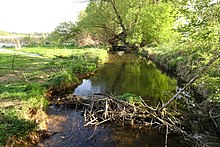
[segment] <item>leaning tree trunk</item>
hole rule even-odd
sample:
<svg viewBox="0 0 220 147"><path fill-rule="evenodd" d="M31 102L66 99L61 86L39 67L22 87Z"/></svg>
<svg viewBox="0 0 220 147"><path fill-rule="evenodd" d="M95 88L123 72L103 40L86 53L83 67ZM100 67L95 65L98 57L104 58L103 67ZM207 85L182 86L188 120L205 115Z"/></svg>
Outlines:
<svg viewBox="0 0 220 147"><path fill-rule="evenodd" d="M127 36L127 31L125 25L124 26L123 21L116 7L116 5L114 1L115 0L105 0L111 4L117 18L120 26L122 28L122 32L120 34L119 38L123 43L125 46L127 51L131 50L129 48L129 44L126 40Z"/></svg>
<svg viewBox="0 0 220 147"><path fill-rule="evenodd" d="M168 99L170 100L166 102L162 107L158 109L159 112L164 108L166 107L173 101L183 92L190 86L201 76L202 76L203 73L207 70L210 65L214 63L214 62L220 58L220 52L217 52L215 56L203 67L199 70L198 74L193 77L185 86L170 99Z"/></svg>

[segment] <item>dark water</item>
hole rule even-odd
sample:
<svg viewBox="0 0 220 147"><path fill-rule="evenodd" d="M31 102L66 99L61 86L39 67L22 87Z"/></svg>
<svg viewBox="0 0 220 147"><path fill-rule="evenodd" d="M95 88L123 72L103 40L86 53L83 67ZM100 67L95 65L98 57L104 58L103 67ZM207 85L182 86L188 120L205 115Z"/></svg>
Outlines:
<svg viewBox="0 0 220 147"><path fill-rule="evenodd" d="M109 62L101 66L98 70L95 76L93 76L89 79L84 79L82 84L75 89L74 94L82 96L91 95L95 93L122 94L127 92L142 96L148 104L156 105L160 101L166 101L173 96L176 90L177 82L174 78L171 78L157 69L155 65L151 62L131 54L127 54L120 56L117 54L109 54ZM88 127L83 127L83 121L84 123L83 115L80 111L62 106L53 106L53 105L48 108L48 118L49 116L48 127L49 131L55 132L51 137L38 144L38 146L59 147L74 147L78 146L83 147L92 146L123 147L121 146L148 147L163 147L165 142L165 131L163 130L158 131L154 130L139 129L135 129L128 127L119 127L109 124L98 126L96 129ZM191 146L193 145L183 143L183 137L168 134L168 146L171 147Z"/></svg>
<svg viewBox="0 0 220 147"><path fill-rule="evenodd" d="M109 124L103 125L96 128L84 127L83 124L83 116L81 112L73 109L67 108L63 106L50 106L48 109L48 117L50 118L48 122L49 131L55 133L51 137L43 141L36 146L41 147L89 147L143 147L164 147L165 137L164 131L159 132L151 130L137 129L133 129L129 127L119 127ZM179 147L183 146L179 137L173 136L168 138L168 145L171 147Z"/></svg>
<svg viewBox="0 0 220 147"><path fill-rule="evenodd" d="M157 69L155 65L150 61L145 60L132 54L125 54L121 56L117 54L109 54L109 62L100 67L95 76L93 76L89 79L84 79L82 84L75 89L74 94L77 95L91 95L95 93L104 93L118 95L125 93L133 93L140 96L144 99L150 104L157 104L160 100L167 101L174 94L177 86L177 82L175 78L171 78L164 73Z"/></svg>

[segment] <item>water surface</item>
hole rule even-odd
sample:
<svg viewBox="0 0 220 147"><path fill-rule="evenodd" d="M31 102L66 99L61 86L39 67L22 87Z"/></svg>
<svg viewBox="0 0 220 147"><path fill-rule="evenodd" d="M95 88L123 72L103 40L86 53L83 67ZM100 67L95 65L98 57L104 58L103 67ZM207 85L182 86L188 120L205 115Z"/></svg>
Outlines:
<svg viewBox="0 0 220 147"><path fill-rule="evenodd" d="M147 103L155 105L160 101L167 101L175 93L177 82L174 78L171 78L157 69L155 65L151 62L134 55L129 54L125 54L121 56L117 54L109 54L109 62L99 67L99 68L96 74L88 79L84 79L81 85L80 85L74 90L74 94L82 96L92 95L95 93L104 93L118 95L125 93L133 93L143 97ZM83 126L84 120L83 115L80 111L62 106L53 106L53 105L48 108L48 115L49 119L48 124L49 131L56 132L50 138L45 140L38 144L38 146L67 147L73 147L80 146L85 147L90 146L101 147L105 146L114 147L128 146L163 147L165 142L165 133L164 129L159 131L142 129L134 129L130 127L121 127L111 124L107 124L99 126L94 130L94 128L86 127ZM169 135L168 140L168 147L185 146L180 142L183 141L182 137Z"/></svg>
<svg viewBox="0 0 220 147"><path fill-rule="evenodd" d="M95 76L88 79L84 79L82 84L77 87L74 92L75 95L85 95L83 96L91 95L95 93L104 93L118 95L125 93L133 93L137 95L142 96L145 100L151 104L157 104L160 100L167 101L176 92L177 82L175 78L171 78L164 73L157 69L155 65L150 61L134 55L132 54L123 54L121 57L117 54L109 54L109 62L101 66L98 70Z"/></svg>
<svg viewBox="0 0 220 147"><path fill-rule="evenodd" d="M97 128L85 127L83 125L84 118L81 112L64 106L50 106L47 111L48 117L49 117L48 124L49 131L54 133L51 137L39 143L36 147L96 147L153 147L164 147L165 140L165 136L164 131L156 132L158 131L139 129L133 129L130 127L120 127L109 124L98 126ZM181 143L181 138L177 136L173 136L168 138L168 143L169 147L184 147Z"/></svg>

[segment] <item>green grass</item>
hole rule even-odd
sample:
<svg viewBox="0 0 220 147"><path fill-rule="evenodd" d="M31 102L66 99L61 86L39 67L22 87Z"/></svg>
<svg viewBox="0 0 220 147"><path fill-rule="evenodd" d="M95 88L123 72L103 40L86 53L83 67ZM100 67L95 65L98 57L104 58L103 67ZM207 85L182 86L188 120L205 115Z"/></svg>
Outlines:
<svg viewBox="0 0 220 147"><path fill-rule="evenodd" d="M29 120L27 120L23 118L19 117L17 110L13 108L11 109L1 109L0 107L0 142L0 146L4 146L7 139L13 136L18 136L23 137L26 135L31 131L37 127L36 123L33 122Z"/></svg>
<svg viewBox="0 0 220 147"><path fill-rule="evenodd" d="M89 48L57 48L55 49L47 47L37 47L33 48L25 48L20 51L26 52L30 52L42 55L38 57L30 57L26 55L21 55L17 54L14 58L14 54L6 53L0 53L0 102L19 102L14 105L5 107L0 104L0 146L5 145L7 139L13 136L25 136L31 131L39 127L32 118L27 117L31 110L36 111L40 111L44 110L48 103L48 101L44 96L44 95L48 89L60 89L65 88L66 84L70 86L79 83L79 76L84 74L88 74L95 71L97 67L97 64L104 62L107 58L107 52L105 49ZM12 67L13 61L14 60L14 71L13 73Z"/></svg>
<svg viewBox="0 0 220 147"><path fill-rule="evenodd" d="M0 67L1 73L0 71L0 76L3 76L7 74L11 74L14 72L12 71L13 57L14 59L14 69L17 72L23 72L27 73L30 72L37 71L42 68L46 66L44 65L50 61L50 60L46 58L40 57L30 57L22 55L17 55L16 54L15 59L14 56L14 54L2 53L0 53Z"/></svg>
<svg viewBox="0 0 220 147"><path fill-rule="evenodd" d="M79 84L79 80L75 75L72 70L68 70L64 69L62 70L57 73L55 73L52 75L50 77L44 85L48 88L46 89L50 89L55 92L58 92L64 89L75 86L75 85Z"/></svg>
<svg viewBox="0 0 220 147"><path fill-rule="evenodd" d="M0 99L18 100L23 100L27 99L27 92L25 91L27 87L27 85L25 84L17 83L13 83L5 84L5 85L1 83L0 88Z"/></svg>
<svg viewBox="0 0 220 147"><path fill-rule="evenodd" d="M69 48L61 47L57 48L43 47L30 47L26 48L22 48L20 51L32 53L36 53L43 56L43 57L50 58L64 58L69 57L73 55L78 56L88 55L92 57L99 57L100 61L105 60L106 56L106 49L101 48L103 49L88 47L77 47ZM9 50L17 50L13 48L12 48Z"/></svg>
<svg viewBox="0 0 220 147"><path fill-rule="evenodd" d="M155 48L152 48L153 52L155 56L154 60L161 65L162 65L169 70L173 71L184 80L188 81L194 76L198 74L202 74L198 71L202 68L207 68L205 66L215 55L217 51L216 49L213 49L206 45L201 43L202 44L188 44L184 43L186 44L174 45L176 44L171 44L161 45ZM200 77L194 84L200 94L203 94L204 97L210 101L220 102L220 93L219 95L220 87L219 89L220 81L220 63L220 59L216 60L210 67L209 66L206 72L201 75L201 79Z"/></svg>

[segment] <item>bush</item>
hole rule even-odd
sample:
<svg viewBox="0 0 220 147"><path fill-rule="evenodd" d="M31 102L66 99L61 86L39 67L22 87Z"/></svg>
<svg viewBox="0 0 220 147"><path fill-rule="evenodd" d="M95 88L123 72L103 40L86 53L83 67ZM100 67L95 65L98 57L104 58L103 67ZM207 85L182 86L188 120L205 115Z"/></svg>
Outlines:
<svg viewBox="0 0 220 147"><path fill-rule="evenodd" d="M129 93L125 93L122 95L117 96L118 99L126 101L130 104L136 105L138 105L136 106L141 105L141 100L140 96L138 96L134 94Z"/></svg>
<svg viewBox="0 0 220 147"><path fill-rule="evenodd" d="M64 69L60 71L59 72L54 74L50 77L46 83L46 87L52 89L58 90L59 89L64 89L80 82L79 81L78 79L72 71L68 69Z"/></svg>

